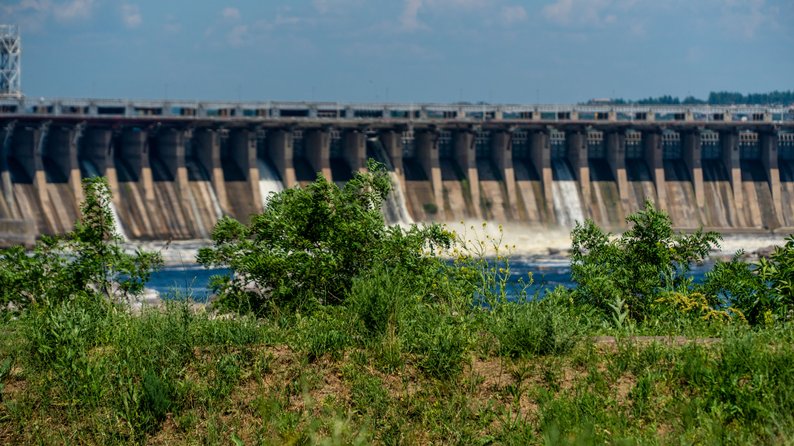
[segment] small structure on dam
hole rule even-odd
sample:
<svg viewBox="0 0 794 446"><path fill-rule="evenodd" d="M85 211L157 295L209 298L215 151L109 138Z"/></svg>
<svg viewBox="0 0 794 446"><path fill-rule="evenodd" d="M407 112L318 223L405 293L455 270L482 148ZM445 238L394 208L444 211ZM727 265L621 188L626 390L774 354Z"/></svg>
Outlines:
<svg viewBox="0 0 794 446"><path fill-rule="evenodd" d="M215 222L225 214L244 221L262 210L268 192L311 182L318 172L336 183L344 183L372 157L387 164L400 193L390 202L392 219L423 221L489 220L547 227L570 226L577 220L592 218L599 224L616 230L625 227L625 217L650 200L669 213L675 226L690 230L701 226L727 231L784 231L794 227L794 107L479 105L441 104L359 104L264 102L236 103L0 98L0 237L10 242L41 234L57 234L70 230L79 210L82 177L106 175L114 195L114 206L121 228L130 239L187 239L208 237Z"/></svg>

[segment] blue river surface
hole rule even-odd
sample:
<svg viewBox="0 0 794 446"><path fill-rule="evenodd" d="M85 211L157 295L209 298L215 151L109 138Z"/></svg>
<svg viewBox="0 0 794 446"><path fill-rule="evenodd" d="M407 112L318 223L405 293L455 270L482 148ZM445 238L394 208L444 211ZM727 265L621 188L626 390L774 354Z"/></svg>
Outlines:
<svg viewBox="0 0 794 446"><path fill-rule="evenodd" d="M154 273L145 286L157 292L163 299L183 298L187 297L198 302L204 302L211 296L212 292L208 286L211 275L230 274L230 269L207 269L199 265L168 266ZM510 260L511 278L506 288L509 296L515 298L520 292L519 278L527 279L529 273L532 273L533 283L527 290L528 295L532 296L537 292L542 295L544 291L553 289L558 286L575 287L570 276L571 272L569 260L562 258L541 258L521 259ZM701 266L694 267L690 274L696 282L702 281L706 273L714 263L708 263Z"/></svg>

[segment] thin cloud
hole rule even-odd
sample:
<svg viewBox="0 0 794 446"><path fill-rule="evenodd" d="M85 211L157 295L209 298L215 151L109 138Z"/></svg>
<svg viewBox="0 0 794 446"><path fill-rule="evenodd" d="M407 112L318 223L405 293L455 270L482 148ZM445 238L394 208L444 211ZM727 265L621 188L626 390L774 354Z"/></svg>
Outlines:
<svg viewBox="0 0 794 446"><path fill-rule="evenodd" d="M754 39L758 31L766 25L775 25L778 12L776 7L769 6L765 0L723 0L722 17L722 24L725 29L732 32L738 32L738 34L746 39Z"/></svg>
<svg viewBox="0 0 794 446"><path fill-rule="evenodd" d="M482 9L492 4L495 0L404 0L404 5L399 21L400 28L405 31L412 31L428 27L418 18L422 9L430 9L452 11L469 11Z"/></svg>
<svg viewBox="0 0 794 446"><path fill-rule="evenodd" d="M528 18L528 14L526 10L522 6L518 5L513 5L511 6L506 6L502 7L500 14L500 18L503 24L507 25L511 25L517 23L523 22Z"/></svg>
<svg viewBox="0 0 794 446"><path fill-rule="evenodd" d="M239 9L232 7L227 7L222 10L222 16L227 19L232 20L239 20L241 16Z"/></svg>
<svg viewBox="0 0 794 446"><path fill-rule="evenodd" d="M123 4L121 8L122 20L124 24L127 28L132 29L136 28L142 24L142 16L139 8L137 5L127 4Z"/></svg>
<svg viewBox="0 0 794 446"><path fill-rule="evenodd" d="M543 8L543 15L550 21L562 25L582 24L587 25L598 25L615 21L615 16L604 16L604 11L614 3L610 0L556 0Z"/></svg>
<svg viewBox="0 0 794 446"><path fill-rule="evenodd" d="M352 7L353 9L359 7L365 2L361 0L313 0L312 4L317 12L322 15L329 14L346 14L350 12Z"/></svg>
<svg viewBox="0 0 794 446"><path fill-rule="evenodd" d="M95 8L96 0L72 0L64 1L42 0L22 0L16 3L0 5L0 17L4 17L4 20L19 24L26 30L40 31L44 29L47 22L52 19L64 23L81 21L91 17Z"/></svg>
<svg viewBox="0 0 794 446"><path fill-rule="evenodd" d="M53 3L52 11L56 20L62 21L64 22L89 18L92 14L96 2L93 0L73 0L61 3Z"/></svg>
<svg viewBox="0 0 794 446"><path fill-rule="evenodd" d="M236 25L227 33L226 40L229 45L237 48L246 45L250 40L249 31L249 27L246 25Z"/></svg>
<svg viewBox="0 0 794 446"><path fill-rule="evenodd" d="M418 15L423 3L423 0L406 0L403 12L400 18L400 24L402 28L407 31L415 30L421 28L421 23L419 22Z"/></svg>

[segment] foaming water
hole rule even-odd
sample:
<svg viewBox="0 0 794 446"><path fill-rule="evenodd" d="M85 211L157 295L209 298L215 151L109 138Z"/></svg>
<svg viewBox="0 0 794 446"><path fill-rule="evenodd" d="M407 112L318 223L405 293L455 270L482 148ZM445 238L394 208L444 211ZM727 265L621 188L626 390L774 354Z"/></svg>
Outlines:
<svg viewBox="0 0 794 446"><path fill-rule="evenodd" d="M577 221L580 222L584 221L584 214L581 201L579 194L579 187L570 168L565 160L552 160L552 167L556 174L557 179L553 180L553 203L555 216L559 225L566 228L572 228Z"/></svg>
<svg viewBox="0 0 794 446"><path fill-rule="evenodd" d="M565 228L547 228L540 226L535 226L509 223L502 225L469 220L456 223L445 223L446 228L455 232L460 240L468 244L475 243L486 248L485 256L506 255L513 257L520 257L544 255L567 252L571 247L570 231ZM495 246L500 247L497 254Z"/></svg>
<svg viewBox="0 0 794 446"><path fill-rule="evenodd" d="M260 194L264 204L266 205L271 195L271 194L280 192L284 190L284 187L275 169L264 160L258 158L257 160L259 175L259 184Z"/></svg>
<svg viewBox="0 0 794 446"><path fill-rule="evenodd" d="M410 225L414 222L410 215L398 176L395 172L390 171L389 175L392 186L391 190L386 198L383 209L384 215L388 224L398 224L402 226Z"/></svg>
<svg viewBox="0 0 794 446"><path fill-rule="evenodd" d="M740 250L751 254L760 250L765 250L773 246L780 246L784 244L786 235L780 234L773 234L723 234L723 239L720 244L720 248L715 253L721 256L731 255Z"/></svg>

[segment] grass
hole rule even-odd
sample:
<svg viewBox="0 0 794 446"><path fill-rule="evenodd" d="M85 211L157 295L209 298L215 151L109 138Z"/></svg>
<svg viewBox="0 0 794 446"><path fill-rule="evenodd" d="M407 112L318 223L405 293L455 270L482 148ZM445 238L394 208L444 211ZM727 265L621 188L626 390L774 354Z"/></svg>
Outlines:
<svg viewBox="0 0 794 446"><path fill-rule="evenodd" d="M0 345L0 442L7 444L588 444L785 444L794 434L794 327L785 323L757 330L729 323L714 324L705 331L714 342L666 342L664 338L598 337L606 328L593 326L576 311L563 311L551 301L487 311L474 308L457 315L440 305L387 305L382 308L353 305L320 310L310 315L267 320L242 317L219 317L181 302L136 314L108 305L64 305L4 323ZM364 323L373 311L389 315L385 326Z"/></svg>

